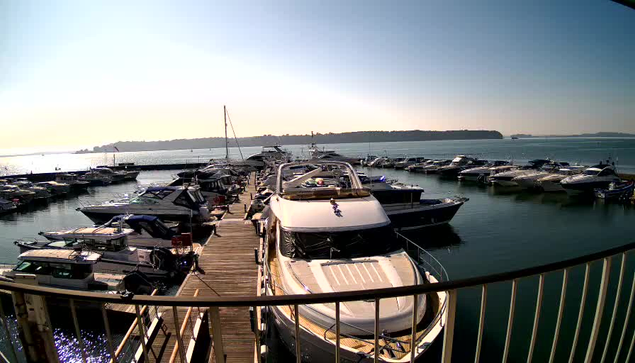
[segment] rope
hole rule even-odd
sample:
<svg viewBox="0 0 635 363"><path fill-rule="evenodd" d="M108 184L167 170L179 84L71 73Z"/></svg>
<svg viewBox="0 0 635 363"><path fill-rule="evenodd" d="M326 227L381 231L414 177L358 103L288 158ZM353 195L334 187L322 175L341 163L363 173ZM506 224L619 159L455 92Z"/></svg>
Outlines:
<svg viewBox="0 0 635 363"><path fill-rule="evenodd" d="M195 276L205 285L213 292L219 297L221 297L221 295L208 284L202 279L199 277L198 273L193 273L194 277Z"/></svg>
<svg viewBox="0 0 635 363"><path fill-rule="evenodd" d="M237 145L241 156L241 158L244 162L244 157L237 138L235 131L233 127L233 122L232 124L231 118L228 111L226 111L229 122Z"/></svg>

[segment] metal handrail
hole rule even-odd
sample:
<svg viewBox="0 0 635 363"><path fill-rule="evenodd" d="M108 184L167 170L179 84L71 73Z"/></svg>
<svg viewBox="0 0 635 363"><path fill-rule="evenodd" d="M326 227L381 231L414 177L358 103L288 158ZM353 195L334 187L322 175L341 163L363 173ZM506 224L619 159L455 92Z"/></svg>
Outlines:
<svg viewBox="0 0 635 363"><path fill-rule="evenodd" d="M438 283L421 285L329 293L304 294L300 295L254 296L234 297L230 296L193 298L189 297L144 296L138 295L126 299L118 295L103 294L30 285L0 281L0 289L37 295L52 296L86 301L135 305L189 306L200 307L230 307L273 306L326 303L353 301L368 299L397 297L447 291L518 279L545 273L557 271L595 261L635 249L635 241L627 244L609 249L565 260L512 271L450 281L442 281Z"/></svg>

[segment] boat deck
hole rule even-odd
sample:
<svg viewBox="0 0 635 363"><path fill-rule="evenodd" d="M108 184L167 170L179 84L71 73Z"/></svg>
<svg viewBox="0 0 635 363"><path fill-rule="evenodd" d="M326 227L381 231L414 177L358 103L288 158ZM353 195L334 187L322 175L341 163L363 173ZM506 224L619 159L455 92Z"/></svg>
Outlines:
<svg viewBox="0 0 635 363"><path fill-rule="evenodd" d="M240 202L231 205L228 212L216 226L216 233L210 236L199 257L199 265L205 273L190 273L186 278L176 296L193 296L198 290L198 296L204 297L223 296L248 296L257 294L258 267L254 259L254 249L259 248L259 240L250 221L243 221L244 211L244 204L249 205L250 201L249 193L254 186L250 185L247 192L240 195ZM251 329L249 308L220 308L220 314L224 351L227 362L245 362L254 360L255 337ZM174 347L177 341L172 308L161 309L164 326L164 331L159 333L152 343L151 359L155 357L157 362L179 362L179 356ZM191 322L195 322L199 309L194 308L182 336L186 348L192 336ZM178 308L179 324L183 324L188 308ZM209 361L216 361L213 352Z"/></svg>

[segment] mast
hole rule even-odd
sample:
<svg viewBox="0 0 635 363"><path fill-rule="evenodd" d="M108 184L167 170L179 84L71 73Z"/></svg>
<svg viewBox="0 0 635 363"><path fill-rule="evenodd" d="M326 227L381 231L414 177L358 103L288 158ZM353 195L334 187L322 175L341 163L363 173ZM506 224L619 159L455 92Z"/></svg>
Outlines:
<svg viewBox="0 0 635 363"><path fill-rule="evenodd" d="M226 156L226 160L229 160L229 155L228 146L229 144L227 130L227 116L226 107L224 104L224 120L225 136L225 140Z"/></svg>

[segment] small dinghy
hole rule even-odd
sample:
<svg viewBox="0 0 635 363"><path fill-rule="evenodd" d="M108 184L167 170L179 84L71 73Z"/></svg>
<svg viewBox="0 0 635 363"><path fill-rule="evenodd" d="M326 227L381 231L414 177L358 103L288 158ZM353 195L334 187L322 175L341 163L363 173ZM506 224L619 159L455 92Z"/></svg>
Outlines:
<svg viewBox="0 0 635 363"><path fill-rule="evenodd" d="M625 182L612 182L609 187L604 189L602 188L595 189L595 197L606 200L627 200L632 197L635 190L635 181L627 181Z"/></svg>

